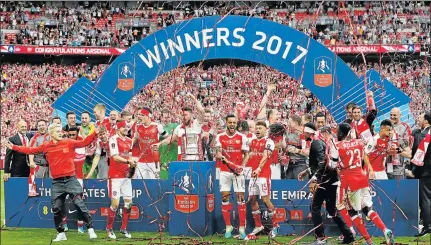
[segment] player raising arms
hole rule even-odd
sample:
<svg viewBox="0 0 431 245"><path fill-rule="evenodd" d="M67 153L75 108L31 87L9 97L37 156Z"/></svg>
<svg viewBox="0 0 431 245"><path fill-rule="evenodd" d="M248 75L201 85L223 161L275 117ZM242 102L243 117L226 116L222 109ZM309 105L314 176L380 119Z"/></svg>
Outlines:
<svg viewBox="0 0 431 245"><path fill-rule="evenodd" d="M226 117L226 123L227 127L226 132L217 135L216 140L216 157L222 161L220 168L220 190L222 197L222 213L226 226L225 238L230 238L233 230L230 219L230 212L232 208L232 204L229 201L232 184L237 198L238 206L239 223L240 223L239 231L241 240L246 238L245 228L246 216L246 205L244 200L245 186L245 178L243 174L243 169L249 158L248 151L247 138L245 135L241 134L236 131L237 123L237 117L231 114Z"/></svg>
<svg viewBox="0 0 431 245"><path fill-rule="evenodd" d="M136 167L136 161L131 156L132 140L127 137L128 129L126 126L126 121L118 121L116 126L117 128L117 133L109 139L110 163L108 175L108 192L111 199L111 205L108 210L107 225L106 229L109 238L116 239L116 236L113 231L113 225L119 204L120 198L123 197L124 205L122 216L122 223L120 231L126 238L131 238L131 234L127 230L127 226L130 213L132 206L132 184L131 179L127 178L129 167L133 168Z"/></svg>
<svg viewBox="0 0 431 245"><path fill-rule="evenodd" d="M353 138L358 139L362 139L365 144L367 143L369 139L373 136L374 132L372 130L372 124L376 117L377 113L373 97L373 93L371 91L367 91L367 114L363 117L361 106L357 105L352 106L352 120L350 124L351 128L353 129L351 133Z"/></svg>
<svg viewBox="0 0 431 245"><path fill-rule="evenodd" d="M132 151L132 156L138 158L137 170L134 177L137 179L155 179L159 178L160 172L160 166L158 166L160 161L158 153L158 147L154 151L152 145L159 142L159 137L166 137L167 135L162 125L152 121L152 112L150 108L144 107L137 114L140 122L143 122L136 125L136 130L133 136L133 142L134 148L139 148L139 150Z"/></svg>
<svg viewBox="0 0 431 245"><path fill-rule="evenodd" d="M254 235L260 232L264 229L261 222L261 213L259 209L259 205L257 199L259 195L268 209L269 216L273 217L275 213L275 209L270 199L271 172L270 163L270 156L275 148L274 141L266 137L267 127L265 121L258 121L256 124L256 138L250 141L250 157L247 165L252 168L252 178L249 183L249 199L252 209L252 213L255 223L255 227L252 232L248 235L246 239L252 239ZM278 234L279 228L278 223L273 221L273 229L270 236L274 237Z"/></svg>
<svg viewBox="0 0 431 245"><path fill-rule="evenodd" d="M338 126L337 135L339 142L335 143L335 147L332 147L331 154L331 160L338 161L340 170L340 181L341 183L338 195L339 196L338 200L343 200L342 195L346 194L347 204L350 210L348 211L354 224L357 228L368 244L373 244L372 240L365 227L364 222L359 213L361 211L380 229L382 230L386 238L387 244L394 244L394 240L392 231L387 229L380 217L372 208L373 204L369 186L368 177L362 167L362 163L363 157L366 164L368 164L368 160L364 152L364 147L362 141L358 139L347 139L351 129L350 125L346 123L343 123Z"/></svg>

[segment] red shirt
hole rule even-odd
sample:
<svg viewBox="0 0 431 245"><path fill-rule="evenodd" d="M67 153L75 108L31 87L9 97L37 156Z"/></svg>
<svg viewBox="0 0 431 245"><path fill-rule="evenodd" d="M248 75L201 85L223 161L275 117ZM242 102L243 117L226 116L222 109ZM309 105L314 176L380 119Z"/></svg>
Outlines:
<svg viewBox="0 0 431 245"><path fill-rule="evenodd" d="M222 151L222 155L229 161L234 163L236 165L241 166L243 159L243 151L248 151L249 149L247 142L248 140L246 136L242 134L237 132L232 136L227 135L225 131L224 133L218 134L216 138L216 147L221 147ZM220 171L230 172L230 169L224 164L220 164Z"/></svg>
<svg viewBox="0 0 431 245"><path fill-rule="evenodd" d="M366 142L372 137L372 134L368 124L366 120L362 119L357 122L353 120L351 123L351 125L354 135L353 135L355 139L363 139L365 143Z"/></svg>
<svg viewBox="0 0 431 245"><path fill-rule="evenodd" d="M212 122L210 122L202 124L202 128L201 126L203 132L210 132L214 125Z"/></svg>
<svg viewBox="0 0 431 245"><path fill-rule="evenodd" d="M339 165L341 169L340 174L341 187L345 188L349 188L350 191L354 191L359 189L364 188L369 186L368 181L368 177L365 172L362 168L362 163L364 152L363 145L361 140L353 139L354 140L347 141L347 140L335 143L336 147L332 147L331 149L335 149L331 153L332 158L339 159Z"/></svg>
<svg viewBox="0 0 431 245"><path fill-rule="evenodd" d="M13 145L12 150L27 154L37 154L41 153L45 154L46 159L49 165L49 168L53 179L62 177L75 176L75 167L74 163L75 153L75 149L87 146L95 139L96 134L93 133L84 140L80 141L68 139L63 139L55 144L52 140L44 143L36 147L29 147L19 146Z"/></svg>
<svg viewBox="0 0 431 245"><path fill-rule="evenodd" d="M273 140L264 137L260 139L253 139L250 144L250 151L249 155L250 157L248 163L248 167L251 167L253 171L257 169L263 157L264 151L268 151L268 157L265 163L262 168L260 173L258 177L270 178L271 176L271 170L270 166L271 162L270 156L275 147Z"/></svg>
<svg viewBox="0 0 431 245"><path fill-rule="evenodd" d="M115 161L113 157L117 155L122 157L126 159L130 158L131 155L132 141L129 137L122 137L116 134L109 139L110 159L110 163L108 175L109 178L127 178L127 175L129 167L127 163L124 163Z"/></svg>
<svg viewBox="0 0 431 245"><path fill-rule="evenodd" d="M159 124L153 122L147 127L142 124L136 125L136 132L134 136L138 139L138 143L133 146L132 155L134 157L139 157L139 162L144 163L154 163L159 161L153 153L151 146L154 144L159 142L159 137L164 131L163 126ZM135 149L138 148L138 150Z"/></svg>
<svg viewBox="0 0 431 245"><path fill-rule="evenodd" d="M389 139L382 139L379 134L377 134L374 136L369 140L365 149L365 153L368 154L368 157L373 170L374 171L385 171L385 159L386 161Z"/></svg>
<svg viewBox="0 0 431 245"><path fill-rule="evenodd" d="M96 122L96 126L99 127L101 125L105 126L105 127L109 133L110 137L114 135L115 135L116 131L116 129L115 125L113 126L112 126L110 121L109 118L106 117L102 122L98 121Z"/></svg>

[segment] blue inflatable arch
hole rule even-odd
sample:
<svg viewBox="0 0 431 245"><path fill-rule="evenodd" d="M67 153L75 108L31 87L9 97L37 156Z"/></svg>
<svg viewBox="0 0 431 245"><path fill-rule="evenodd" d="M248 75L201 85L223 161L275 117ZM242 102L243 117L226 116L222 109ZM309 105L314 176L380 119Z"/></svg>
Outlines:
<svg viewBox="0 0 431 245"><path fill-rule="evenodd" d="M96 103L105 103L109 111L114 109L121 111L133 97L146 85L160 76L178 67L202 60L219 59L238 59L250 61L269 66L301 82L308 89L326 106L338 123L345 119L344 105L352 101L365 108L365 84L376 92L376 101L380 115L385 115L393 106L408 108L409 98L389 82L382 79L376 71L372 71L373 76L366 76L366 84L363 78L359 78L342 60L323 45L301 32L284 25L258 18L253 18L242 16L211 16L213 17L196 18L179 23L153 33L130 48L116 59L96 82L92 83L86 79L81 79L54 103L53 107L63 113L69 110L74 110L79 115L86 110L91 111Z"/></svg>

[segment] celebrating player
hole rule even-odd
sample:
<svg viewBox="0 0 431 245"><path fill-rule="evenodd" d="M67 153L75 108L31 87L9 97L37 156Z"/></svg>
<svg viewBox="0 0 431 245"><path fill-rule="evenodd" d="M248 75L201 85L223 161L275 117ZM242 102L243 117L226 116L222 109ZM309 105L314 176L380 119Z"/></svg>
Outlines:
<svg viewBox="0 0 431 245"><path fill-rule="evenodd" d="M85 148L85 157L83 167L83 171L85 176L87 176L90 171L92 167L92 165L97 165L97 162L94 161L95 155L96 145L96 141L94 141L94 142ZM93 123L91 123L90 113L86 111L81 114L81 125L79 128L79 138L80 136L83 140L84 139L90 134L94 131L95 127ZM97 171L92 173L91 178L97 178Z"/></svg>
<svg viewBox="0 0 431 245"><path fill-rule="evenodd" d="M106 128L112 137L116 133L115 126L115 121L118 114L118 112L114 111L115 112L111 112L110 117L106 117L106 106L103 104L96 104L94 108L94 114L96 118L96 126L98 127L102 125L106 127Z"/></svg>
<svg viewBox="0 0 431 245"><path fill-rule="evenodd" d="M353 130L352 130L351 134L354 139L362 139L365 144L367 143L369 139L373 136L372 127L373 122L376 117L377 112L376 110L372 92L368 90L367 95L367 116L363 117L361 106L355 105L352 108L352 117L353 119L350 125Z"/></svg>
<svg viewBox="0 0 431 245"><path fill-rule="evenodd" d="M157 148L161 145L165 145L178 140L178 161L201 161L204 159L202 145L202 127L200 121L198 121L202 119L193 119L192 109L187 107L183 108L183 122L175 128L173 134L167 137L163 140L158 143L154 144L153 147ZM195 100L200 114L204 111L202 106L199 101ZM190 97L194 98L191 94Z"/></svg>
<svg viewBox="0 0 431 245"><path fill-rule="evenodd" d="M87 149L83 147L81 148L76 148L75 151L75 155L74 160L76 177L82 188L83 188L83 171L84 173L83 167L85 159L85 149ZM67 130L68 138L74 140L83 140L83 138L79 136L78 135L78 131L79 131L77 127L68 127ZM84 233L84 223L81 218L83 217L79 217L78 222L77 220L78 233ZM65 231L68 231L67 218L66 214L63 219L63 227ZM67 209L65 209L65 212L67 212Z"/></svg>
<svg viewBox="0 0 431 245"><path fill-rule="evenodd" d="M131 179L127 178L129 167L133 168L136 167L136 161L131 156L132 140L127 137L128 129L126 126L126 121L118 121L116 126L117 128L117 133L109 139L110 161L108 176L108 192L111 199L111 205L108 210L107 225L106 229L108 237L112 239L116 239L116 236L113 231L113 225L121 196L124 201L124 206L122 214L122 223L120 231L126 238L131 238L131 234L127 230L127 226L130 213L132 206L132 184Z"/></svg>
<svg viewBox="0 0 431 245"><path fill-rule="evenodd" d="M132 150L132 155L138 163L137 166L137 170L134 176L135 179L154 179L159 178L160 172L158 148L154 149L153 144L158 143L160 137L166 137L167 135L162 125L152 121L152 112L150 108L145 107L138 112L139 121L143 123L141 123L136 125L136 131L134 132L133 145L134 148L138 148L140 150Z"/></svg>
<svg viewBox="0 0 431 245"><path fill-rule="evenodd" d="M249 183L249 200L251 204L252 212L255 223L255 227L246 239L252 237L260 232L264 229L261 222L261 214L257 200L259 195L268 209L269 216L274 217L275 211L274 206L270 200L271 171L269 159L271 154L275 147L274 141L266 137L267 127L265 121L258 121L256 124L256 139L251 140L248 166L252 168L252 178ZM279 226L275 219L273 218L273 228L271 232L271 237L275 237L279 231Z"/></svg>
<svg viewBox="0 0 431 245"><path fill-rule="evenodd" d="M70 139L63 139L61 124L52 124L47 128L50 135L50 141L42 144L36 147L17 146L10 143L11 142L5 143L7 147L13 150L27 154L33 154L44 153L50 169L53 178L52 185L52 192L51 197L53 206L52 210L54 214L54 220L56 228L58 232L56 239L52 240L55 242L67 240L62 223L64 215L63 208L66 196L69 195L77 208L79 214L87 225L89 235L90 239L95 239L97 236L93 229L91 217L88 210L81 197L82 192L82 188L75 175L74 156L75 158L75 149L87 146L93 141L98 132L97 130L86 138L84 141L78 141Z"/></svg>
<svg viewBox="0 0 431 245"><path fill-rule="evenodd" d="M337 135L339 142L335 143L335 147L332 147L331 154L331 159L339 161L340 174L339 172L341 184L338 195L342 197L346 193L347 202L350 210L348 211L355 225L368 244L373 244L371 238L366 229L363 221L359 212L362 211L377 227L383 231L388 244L394 244L393 232L386 227L378 214L372 208L372 204L373 204L368 181L368 177L362 169L362 164L363 156L366 165L368 161L366 154L364 157L364 149L362 141L357 139L347 139L351 129L350 124L343 123L338 126Z"/></svg>
<svg viewBox="0 0 431 245"><path fill-rule="evenodd" d="M99 133L99 137L96 144L96 148L94 156L93 163L89 172L86 177L84 178L89 179L93 176L93 173L97 167L98 169L98 173L97 178L100 179L107 179L109 166L108 167L109 157L109 134L105 126L102 125L98 127Z"/></svg>
<svg viewBox="0 0 431 245"><path fill-rule="evenodd" d="M369 140L367 145L365 149L370 166L369 171L369 179L388 179L385 168L386 159L388 155L394 155L402 153L404 155L409 154L410 150L408 147L404 150L398 143L397 135L394 131L393 125L391 121L385 118L380 124L380 129L379 133L374 136Z"/></svg>
<svg viewBox="0 0 431 245"><path fill-rule="evenodd" d="M232 205L229 200L232 185L237 198L238 206L239 223L240 223L239 231L241 240L246 238L245 228L246 216L246 205L244 201L245 185L245 179L243 172L244 167L248 160L249 156L248 152L249 148L247 144L247 138L245 135L241 134L236 131L237 123L237 118L231 114L225 117L227 126L226 132L217 135L216 140L216 157L222 161L220 168L220 190L222 197L222 212L226 227L225 237L230 239L233 228L230 219L230 212L232 208Z"/></svg>

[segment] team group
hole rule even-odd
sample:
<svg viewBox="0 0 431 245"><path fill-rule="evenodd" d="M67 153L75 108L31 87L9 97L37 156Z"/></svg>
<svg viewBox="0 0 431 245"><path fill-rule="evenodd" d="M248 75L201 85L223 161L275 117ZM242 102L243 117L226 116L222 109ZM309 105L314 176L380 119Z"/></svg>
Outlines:
<svg viewBox="0 0 431 245"><path fill-rule="evenodd" d="M323 202L326 202L326 209L342 233L342 243L347 244L354 242L353 224L369 245L373 244L362 219L360 211L382 230L388 244L394 244L394 234L385 225L377 213L372 208L369 179L386 179L386 162L388 157L393 159L391 163L397 165L398 157L413 158L412 163L423 164L425 148L417 148L412 156L410 141L398 135L391 120L382 120L379 133L374 135L370 122L374 121L376 109L369 93L368 114L364 117L360 107L352 103L346 107L349 118L335 129L326 125L326 117L322 114L316 115L316 125L296 115L291 116L287 125L278 124L277 110L265 110L265 104L273 89L269 88L262 101L262 106L256 121L248 121L249 131L244 131L244 122L238 123L239 113L226 115L224 128L219 128L214 146L222 198L222 213L226 226L225 237L230 238L234 229L230 219L232 207L230 196L232 185L238 202L239 238L247 240L256 239L256 235L263 230L258 198L266 205L270 218L275 215L276 210L270 199L271 176L274 168L272 163L280 160L283 148L291 158L287 160L290 173L301 180L310 178L309 187L314 196L311 206L313 222L315 226L316 244L326 244L320 212ZM179 161L204 161L203 139L208 136L203 129L204 115L208 112L193 95L188 95L195 103L200 115L195 119L191 108L184 108L182 122L169 134L164 130L162 125L154 121L150 107L140 108L136 114L138 123L133 123L131 113L124 113L119 121L105 118L106 106L98 103L94 108L95 124L89 123L90 113L82 112L80 128L70 127L63 130L59 118L53 119L48 128L49 137L44 137L42 142L34 147L6 144L11 150L31 155L43 155L53 179L52 196L54 219L58 234L54 241L67 240L65 233L66 224L63 209L67 195L71 196L81 218L78 222L79 231L83 233L83 224L86 223L90 238L96 238L90 214L82 199L83 178L91 176L96 168L107 173L109 196L112 202L108 212L106 231L109 238L116 239L112 226L123 196L122 223L120 231L125 237L131 238L127 225L132 205L132 178L158 178L160 170L158 147L177 141ZM246 219L245 176L248 170L251 176L248 191L255 227L249 235L245 233ZM105 151L108 159L105 167L96 160L87 171L81 171L88 151L99 157ZM430 114L423 114L419 119L422 128L427 129L431 121ZM278 236L280 226L273 218L271 237ZM308 167L299 171L294 166L303 159L308 159ZM33 183L29 182L30 193L34 191ZM285 137L293 132L296 137ZM395 107L392 113L400 113ZM64 140L64 134L70 138ZM426 136L422 141L430 140Z"/></svg>

